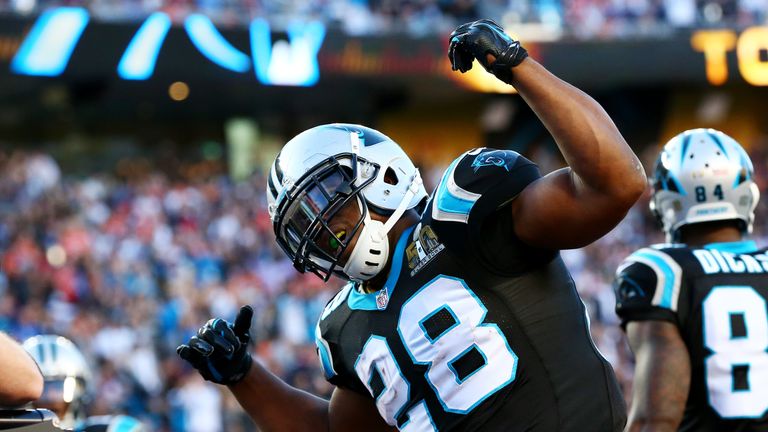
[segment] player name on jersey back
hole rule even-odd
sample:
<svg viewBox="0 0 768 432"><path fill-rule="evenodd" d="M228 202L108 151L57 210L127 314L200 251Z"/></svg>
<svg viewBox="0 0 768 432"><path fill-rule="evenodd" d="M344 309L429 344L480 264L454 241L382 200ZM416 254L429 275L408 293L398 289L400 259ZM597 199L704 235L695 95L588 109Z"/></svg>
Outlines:
<svg viewBox="0 0 768 432"><path fill-rule="evenodd" d="M686 346L690 361L690 390L683 419L678 430L684 432L768 431L768 253L751 241L708 244L698 249L681 245L660 245L640 249L629 256L619 268L614 286L617 299L616 311L624 326L633 321L665 321L676 326Z"/></svg>
<svg viewBox="0 0 768 432"><path fill-rule="evenodd" d="M723 273L768 273L768 254L764 253L754 254L741 254L713 249L698 249L693 251L693 254L701 265L702 269L706 274Z"/></svg>

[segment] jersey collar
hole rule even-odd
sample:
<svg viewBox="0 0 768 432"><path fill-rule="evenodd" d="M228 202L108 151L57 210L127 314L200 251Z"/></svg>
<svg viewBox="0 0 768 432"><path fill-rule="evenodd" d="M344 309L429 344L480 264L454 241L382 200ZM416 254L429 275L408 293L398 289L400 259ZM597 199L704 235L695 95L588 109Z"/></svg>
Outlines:
<svg viewBox="0 0 768 432"><path fill-rule="evenodd" d="M729 252L739 254L749 253L757 251L758 249L756 242L751 240L744 240L746 241L730 242L725 242L711 243L704 246L705 249L712 249L717 250L723 252Z"/></svg>
<svg viewBox="0 0 768 432"><path fill-rule="evenodd" d="M383 288L381 290L371 293L364 293L357 289L352 289L348 298L348 305L350 309L357 310L382 310L386 308L386 303L390 298L400 274L402 265L404 251L415 225L406 229L401 235L396 246L392 259L391 269ZM384 299L383 307L379 307L379 299Z"/></svg>

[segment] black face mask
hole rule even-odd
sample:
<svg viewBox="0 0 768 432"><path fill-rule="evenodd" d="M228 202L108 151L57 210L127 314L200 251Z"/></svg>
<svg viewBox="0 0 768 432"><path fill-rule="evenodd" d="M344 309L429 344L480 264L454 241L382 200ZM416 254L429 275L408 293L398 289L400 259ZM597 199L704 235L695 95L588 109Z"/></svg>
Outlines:
<svg viewBox="0 0 768 432"><path fill-rule="evenodd" d="M341 261L352 239L362 227L368 209L363 199L357 195L377 177L380 166L366 161L351 153L330 157L300 178L276 200L276 216L274 226L277 242L289 257L297 270L303 273L310 271L327 281L333 273L346 279L342 271L343 265ZM329 226L330 221L341 209L359 203L360 209L359 215L351 230L338 237ZM359 163L366 163L374 169L360 185L356 184ZM352 168L340 162L348 160Z"/></svg>

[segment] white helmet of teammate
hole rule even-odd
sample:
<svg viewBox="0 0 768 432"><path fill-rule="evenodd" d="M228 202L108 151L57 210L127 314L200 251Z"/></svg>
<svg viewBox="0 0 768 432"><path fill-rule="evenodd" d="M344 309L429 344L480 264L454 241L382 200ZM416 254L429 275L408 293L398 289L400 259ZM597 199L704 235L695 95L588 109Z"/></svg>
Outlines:
<svg viewBox="0 0 768 432"><path fill-rule="evenodd" d="M353 124L329 124L315 127L300 133L285 145L272 164L268 180L267 193L270 214L278 243L293 261L295 267L302 272L310 271L327 280L332 273L353 280L368 280L380 272L388 260L389 254L388 232L406 210L417 207L427 196L417 169L402 148L387 136L373 129ZM361 213L357 223L347 232L333 232L328 223L339 210L356 202ZM345 250L358 231L360 235L346 262L341 263ZM385 223L370 218L370 209L389 217Z"/></svg>
<svg viewBox="0 0 768 432"><path fill-rule="evenodd" d="M686 225L707 222L733 220L738 222L742 231L751 233L755 211L759 198L759 190L753 179L753 165L748 155L738 142L722 132L712 129L692 129L675 136L664 147L657 160L654 175L654 192L650 203L651 209L660 221L669 242L679 241L679 229Z"/></svg>
<svg viewBox="0 0 768 432"><path fill-rule="evenodd" d="M37 363L44 378L45 385L42 397L33 404L37 407L49 409L59 415L62 427L73 427L77 421L82 420L84 407L90 394L91 376L90 369L85 358L78 348L69 339L56 335L38 335L27 339L23 343L23 347Z"/></svg>

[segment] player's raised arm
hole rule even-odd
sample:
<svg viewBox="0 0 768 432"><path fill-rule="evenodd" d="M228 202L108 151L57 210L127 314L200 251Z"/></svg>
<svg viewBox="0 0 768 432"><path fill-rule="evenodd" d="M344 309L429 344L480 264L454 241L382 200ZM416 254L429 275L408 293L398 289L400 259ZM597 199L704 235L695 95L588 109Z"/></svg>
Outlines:
<svg viewBox="0 0 768 432"><path fill-rule="evenodd" d="M0 406L7 406L11 407L27 403L40 397L43 390L43 378L35 362L24 350L19 344L0 331Z"/></svg>
<svg viewBox="0 0 768 432"><path fill-rule="evenodd" d="M475 58L491 73L501 80L514 86L537 115L554 138L569 166L548 175L528 186L512 204L516 234L525 242L536 246L554 249L574 248L588 244L605 234L616 225L645 190L647 183L642 166L610 118L599 104L585 93L556 77L535 61L529 58L519 42L506 35L501 28L490 20L482 20L460 26L451 35L449 55L454 70L467 71L472 67L472 62Z"/></svg>
<svg viewBox="0 0 768 432"><path fill-rule="evenodd" d="M629 415L626 432L672 432L676 431L683 417L689 390L691 369L688 351L676 326L672 323L659 321L634 321L627 324L627 336L636 358L636 366L633 387L633 403Z"/></svg>
<svg viewBox="0 0 768 432"><path fill-rule="evenodd" d="M247 348L250 337L249 330L253 312L249 306L243 306L233 325L221 319L211 319L185 344L178 347L177 351L180 356L194 366L206 380L228 386L241 405L262 431L315 431L350 432L363 430L371 432L396 430L386 424L379 415L372 401L353 392L338 388L334 391L332 399L328 401L290 386L252 360Z"/></svg>

